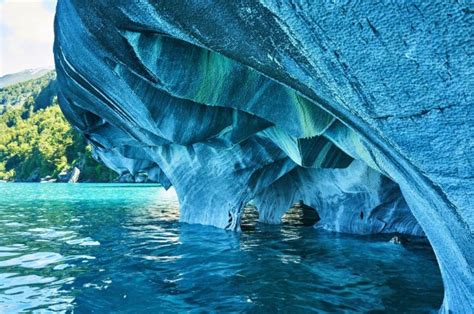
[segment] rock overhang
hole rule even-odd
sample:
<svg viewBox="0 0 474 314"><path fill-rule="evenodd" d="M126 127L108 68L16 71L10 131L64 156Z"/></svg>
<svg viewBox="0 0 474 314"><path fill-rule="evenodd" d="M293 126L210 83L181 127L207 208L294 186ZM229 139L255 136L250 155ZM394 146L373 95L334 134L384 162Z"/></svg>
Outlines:
<svg viewBox="0 0 474 314"><path fill-rule="evenodd" d="M468 53L473 44L459 39L468 35L473 23L460 4L432 6L414 3L396 5L292 2L276 4L256 1L243 4L216 2L211 5L195 1L184 9L162 1L138 1L109 7L103 0L87 3L65 0L59 2L56 23L55 57L61 89L60 103L68 119L83 131L95 146L97 156L118 172L148 171L152 178L166 186L174 185L179 197L182 221L207 224L236 230L244 204L254 198L264 221L277 223L292 202L301 200L317 209L322 219L318 224L330 230L359 233L389 232L426 233L437 255L446 288L443 309L469 312L473 307L472 162L473 106L472 60Z"/></svg>

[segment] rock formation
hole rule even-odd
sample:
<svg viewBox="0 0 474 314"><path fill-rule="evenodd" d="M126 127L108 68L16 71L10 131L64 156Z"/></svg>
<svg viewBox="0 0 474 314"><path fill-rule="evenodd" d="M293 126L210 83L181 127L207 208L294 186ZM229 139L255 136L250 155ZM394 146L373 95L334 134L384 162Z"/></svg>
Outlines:
<svg viewBox="0 0 474 314"><path fill-rule="evenodd" d="M198 1L184 2L152 0L122 1L112 6L109 1L60 0L57 8L54 49L59 88L59 100L66 117L94 144L96 157L121 174L148 173L148 179L160 182L167 188L173 185L179 197L181 221L237 230L244 205L253 199L263 222L276 223L293 202L302 201L316 209L322 220L316 225L330 230L355 233L395 232L409 234L426 234L437 256L445 287L442 311L474 312L474 200L474 110L473 7L461 1L366 3L305 1Z"/></svg>
<svg viewBox="0 0 474 314"><path fill-rule="evenodd" d="M65 170L58 174L58 182L69 183L76 183L79 181L80 173L80 169L76 167L73 167L73 168L69 170Z"/></svg>

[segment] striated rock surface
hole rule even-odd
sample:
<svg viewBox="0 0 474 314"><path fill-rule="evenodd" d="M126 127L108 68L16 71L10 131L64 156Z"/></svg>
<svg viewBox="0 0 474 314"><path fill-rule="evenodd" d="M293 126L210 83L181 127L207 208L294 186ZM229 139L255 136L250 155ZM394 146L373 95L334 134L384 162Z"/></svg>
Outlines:
<svg viewBox="0 0 474 314"><path fill-rule="evenodd" d="M253 199L263 222L277 223L293 202L301 201L317 210L321 220L315 226L335 231L363 234L393 232L427 236L435 250L445 285L445 297L441 311L474 312L474 176L474 68L472 32L474 28L474 8L463 2L419 2L367 3L303 1L184 2L151 0L121 1L111 6L108 1L59 0L55 25L56 39L54 48L61 106L66 116L94 144L96 157L118 173L133 176L146 173L148 179L176 189L180 202L180 220L237 230L244 205Z"/></svg>

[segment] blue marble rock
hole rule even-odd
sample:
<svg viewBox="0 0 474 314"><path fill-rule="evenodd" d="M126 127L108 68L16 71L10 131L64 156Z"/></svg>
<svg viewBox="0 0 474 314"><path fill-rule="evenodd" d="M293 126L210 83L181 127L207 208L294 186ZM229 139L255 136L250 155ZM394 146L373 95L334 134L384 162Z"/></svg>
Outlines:
<svg viewBox="0 0 474 314"><path fill-rule="evenodd" d="M59 0L57 8L54 49L61 107L68 120L93 143L95 157L122 175L147 174L148 179L176 189L180 203L180 219L185 222L205 224L238 231L243 208L249 202L256 204L261 222L276 223L293 203L301 201L317 210L321 220L314 226L334 231L360 234L381 233L398 233L427 236L435 251L446 289L441 312L474 313L474 57L474 7L466 2L434 1L376 2L324 1L169 1L151 0L119 1L112 6L105 0Z"/></svg>

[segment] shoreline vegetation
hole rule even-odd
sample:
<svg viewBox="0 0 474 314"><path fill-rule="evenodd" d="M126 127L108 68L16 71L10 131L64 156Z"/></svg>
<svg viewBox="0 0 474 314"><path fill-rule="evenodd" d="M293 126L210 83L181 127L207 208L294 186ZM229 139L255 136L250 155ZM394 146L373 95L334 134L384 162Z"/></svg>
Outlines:
<svg viewBox="0 0 474 314"><path fill-rule="evenodd" d="M60 109L57 100L56 74L54 70L38 78L20 82L0 89L0 183L13 182L130 182L130 178L126 176L120 176L97 161L92 156L92 149L82 134L73 128L65 118Z"/></svg>

